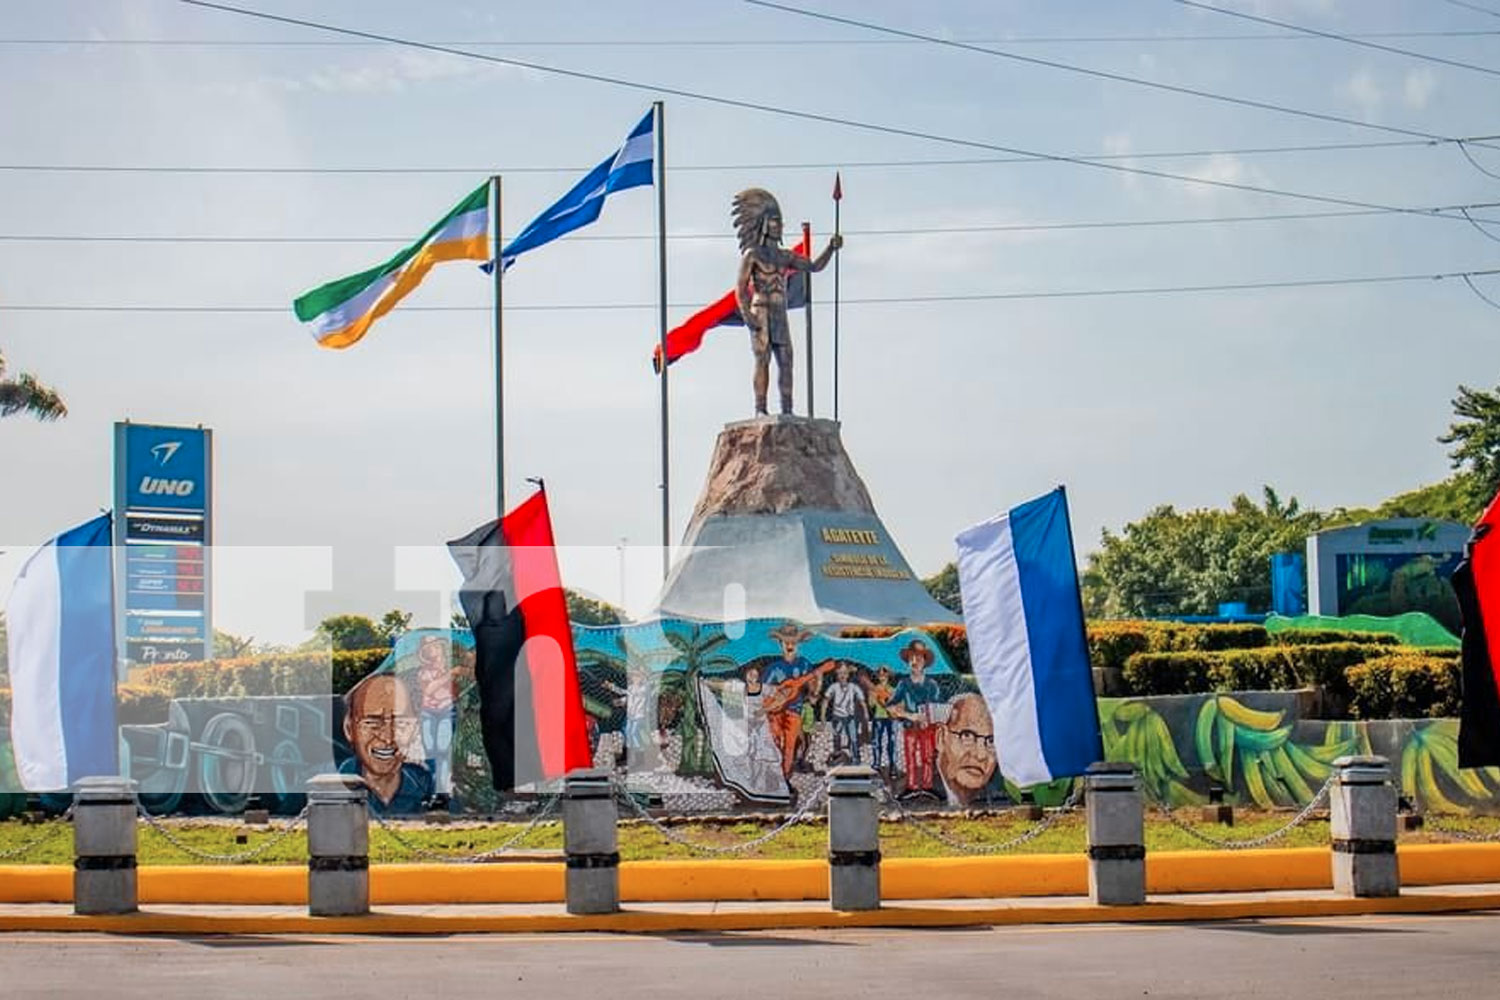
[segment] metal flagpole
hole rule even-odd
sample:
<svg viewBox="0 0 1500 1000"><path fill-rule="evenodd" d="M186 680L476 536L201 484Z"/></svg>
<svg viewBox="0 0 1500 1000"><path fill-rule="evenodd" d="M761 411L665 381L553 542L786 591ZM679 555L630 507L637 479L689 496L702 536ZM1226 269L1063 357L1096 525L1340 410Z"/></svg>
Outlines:
<svg viewBox="0 0 1500 1000"><path fill-rule="evenodd" d="M806 355L807 387L807 411L809 419L815 417L814 400L813 298L811 270L803 273L805 284ZM810 222L802 222L802 228L804 245L808 259L813 258Z"/></svg>
<svg viewBox="0 0 1500 1000"><path fill-rule="evenodd" d="M655 139L654 159L657 200L657 229L659 292L660 389L661 479L660 487L662 508L662 574L665 581L670 569L671 538L669 473L670 469L668 373L667 336L668 331L667 296L667 259L664 122L664 102L656 100L653 104L654 117L653 128Z"/></svg>
<svg viewBox="0 0 1500 1000"><path fill-rule="evenodd" d="M493 320L495 375L495 445L497 518L503 518L505 513L504 412L503 349L503 278L504 264L502 258L502 188L500 175L492 175L491 180L493 251Z"/></svg>
<svg viewBox="0 0 1500 1000"><path fill-rule="evenodd" d="M840 272L839 267L840 255L836 253L834 258L833 293L833 420L839 421L839 349L840 345L839 337ZM840 213L842 196L841 177L836 171L833 199L835 203L835 236L841 234Z"/></svg>

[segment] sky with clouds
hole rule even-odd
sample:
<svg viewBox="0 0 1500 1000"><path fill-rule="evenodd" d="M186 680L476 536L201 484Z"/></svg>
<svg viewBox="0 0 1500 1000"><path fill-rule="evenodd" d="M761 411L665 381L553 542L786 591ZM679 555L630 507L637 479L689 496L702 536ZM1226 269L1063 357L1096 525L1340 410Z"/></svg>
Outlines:
<svg viewBox="0 0 1500 1000"><path fill-rule="evenodd" d="M493 513L490 283L468 263L442 266L405 303L399 308L350 351L320 351L289 310L299 292L382 261L495 171L504 175L506 232L513 233L615 147L656 96L666 99L670 294L674 321L724 293L737 266L728 202L744 186L771 188L792 225L809 219L821 244L833 227L832 170L844 170L840 406L845 443L890 530L919 574L942 567L961 528L1065 482L1080 550L1157 504L1217 505L1267 484L1316 506L1368 504L1448 474L1441 434L1457 384L1492 385L1500 356L1500 316L1457 278L1177 294L1055 297L1051 293L1447 274L1500 267L1500 227L1231 189L1225 183L1381 206L1429 208L1500 202L1500 148L1438 141L1500 133L1500 14L1433 0L1217 0L1227 9L1434 56L1426 60L1276 28L1166 0L946 0L925 4L799 0L807 9L1078 68L1314 113L1322 118L1242 105L821 21L731 0L511 3L243 0L255 9L641 83L641 90L402 46L370 44L162 0L10 0L0 21L0 350L66 394L71 416L53 425L9 418L0 427L0 588L27 549L110 503L112 422L204 423L216 432L218 624L265 639L296 640L319 611L411 607L424 622L442 619L452 574L435 548ZM614 602L648 605L659 576L658 389L648 364L656 329L655 198L640 188L612 198L597 225L524 257L506 278L507 473L513 498L530 475L546 477L568 582ZM721 330L672 371L672 523L685 528L720 426L751 414L750 357L742 330ZM978 142L1220 182L1197 184L729 107L652 89L686 91ZM831 279L817 285L817 409L831 415ZM1475 287L1500 302L1500 277L1474 277Z"/></svg>

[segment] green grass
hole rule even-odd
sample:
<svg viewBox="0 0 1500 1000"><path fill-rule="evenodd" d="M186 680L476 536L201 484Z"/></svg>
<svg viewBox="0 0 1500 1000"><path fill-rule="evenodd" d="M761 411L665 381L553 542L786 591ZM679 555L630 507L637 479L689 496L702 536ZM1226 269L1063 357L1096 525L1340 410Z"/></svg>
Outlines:
<svg viewBox="0 0 1500 1000"><path fill-rule="evenodd" d="M456 856L478 853L500 846L522 829L520 824L472 824L432 825L405 822L397 827L400 837L425 851ZM169 820L174 836L200 851L227 854L250 851L278 833L279 825L270 829L219 822ZM945 816L921 820L957 841L975 845L993 845L1013 838L1034 826L1017 813L983 817ZM816 859L826 856L826 825L816 820L798 824L756 850L717 856L733 858ZM622 821L619 832L621 856L626 860L709 857L667 840L656 829L638 821ZM913 822L882 822L880 847L887 858L954 856L958 851L924 834ZM1080 854L1085 848L1085 830L1081 812L1063 817L1041 835L1005 853L1024 854ZM1251 839L1284 826L1289 814L1239 811L1234 827L1199 823L1196 810L1180 810L1176 816L1213 837L1230 840ZM700 844L727 846L755 838L770 829L764 823L749 821L735 824L690 822L672 825L673 832ZM153 828L140 827L139 860L141 865L175 865L196 863L196 859L171 844ZM1202 849L1208 847L1156 815L1150 815L1145 833L1148 851ZM71 865L72 832L63 830L25 857L7 863ZM36 825L13 820L0 822L0 854L56 830L56 820ZM418 860L380 826L372 824L370 835L371 861L378 864ZM263 864L302 864L306 857L306 833L299 831L282 840L255 860ZM520 851L558 852L562 848L561 822L549 819L515 846ZM1327 820L1313 819L1271 846L1326 846L1329 837ZM1478 834L1500 834L1500 817L1445 817L1442 824ZM1404 843L1441 842L1444 838L1432 831L1403 834Z"/></svg>
<svg viewBox="0 0 1500 1000"><path fill-rule="evenodd" d="M456 856L483 852L500 846L521 831L521 824L469 824L435 825L402 822L397 829L400 837L425 851ZM224 855L252 850L277 834L281 823L270 829L219 822L173 820L168 823L175 837L201 851ZM1017 813L978 818L959 816L924 818L921 822L958 841L974 845L994 845L1013 838L1034 826ZM827 855L826 824L817 820L795 825L770 842L750 851L715 856L730 858L817 859ZM623 860L694 858L711 856L668 841L653 827L637 821L622 821L618 832ZM887 858L953 856L959 852L923 833L914 822L898 821L881 823L881 850ZM1238 811L1234 827L1199 823L1196 810L1184 810L1175 815L1208 835L1223 840L1248 840L1280 828L1290 819L1289 814ZM1081 854L1085 846L1084 818L1080 812L1063 817L1040 835L1004 854ZM673 832L698 844L727 846L751 840L770 829L765 823L749 821L733 824L690 822L672 825ZM140 865L175 865L196 863L196 859L170 843L154 829L142 825L139 836ZM1209 847L1154 814L1147 816L1146 841L1148 852L1201 849ZM24 857L0 863L72 865L72 831L62 830ZM56 820L32 825L9 819L0 823L0 855L58 829ZM372 824L370 835L371 861L378 864L420 860L378 825ZM282 840L254 860L262 864L304 864L306 857L306 832L299 831ZM1314 818L1268 847L1325 846L1329 841L1328 821ZM561 822L549 819L515 846L518 851L559 852L562 846ZM1441 817L1438 823L1479 835L1500 835L1500 817ZM1404 843L1431 843L1449 840L1436 831L1426 830L1401 835Z"/></svg>

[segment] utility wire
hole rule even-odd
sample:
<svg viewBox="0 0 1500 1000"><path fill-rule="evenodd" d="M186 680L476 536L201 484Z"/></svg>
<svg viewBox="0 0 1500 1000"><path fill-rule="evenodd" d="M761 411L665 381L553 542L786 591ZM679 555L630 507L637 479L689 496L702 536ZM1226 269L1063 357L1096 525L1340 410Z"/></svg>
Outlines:
<svg viewBox="0 0 1500 1000"><path fill-rule="evenodd" d="M1461 0L1444 0L1451 5L1481 13L1487 14L1494 17L1500 17L1500 11Z"/></svg>
<svg viewBox="0 0 1500 1000"><path fill-rule="evenodd" d="M879 133L1087 167L1095 169L1230 190L1283 197L1353 208L1368 208L1463 221L1460 215L1441 213L1412 213L1407 209L1356 200L1294 192L1210 178L1191 176L1047 153L882 124L669 87L505 57L494 56L279 15L202 0L178 0L183 4L247 17L398 44L409 47L579 79L748 110ZM1444 137L1413 133L1425 138L1446 142L1454 140Z"/></svg>
<svg viewBox="0 0 1500 1000"><path fill-rule="evenodd" d="M1470 275L1461 275L1465 284L1476 296L1489 305L1500 311L1500 303L1490 297L1484 293L1474 284Z"/></svg>
<svg viewBox="0 0 1500 1000"><path fill-rule="evenodd" d="M1226 9L1194 0L1171 0L1180 5L1221 15L1304 33L1311 36L1463 69L1500 77L1500 70L1490 67L1473 64L1409 50L1268 18L1244 12Z"/></svg>
<svg viewBox="0 0 1500 1000"><path fill-rule="evenodd" d="M1006 223L946 226L857 229L843 231L847 236L893 236L962 235L1120 229L1375 217L1391 214L1380 210L1342 210L1323 212L1040 223ZM129 234L107 235L89 234L69 235L50 233L2 233L0 242L65 243L307 245L353 244L407 244L412 236L339 236L319 237L287 236L165 235ZM636 242L656 239L654 234L584 234L569 235L569 242ZM1421 211L1459 211L1472 224L1500 225L1500 219L1474 218L1471 209L1500 207L1500 203L1448 206ZM730 242L735 238L731 232L691 232L669 233L669 242L707 240Z"/></svg>
<svg viewBox="0 0 1500 1000"><path fill-rule="evenodd" d="M846 304L865 305L921 304L1092 298L1347 286L1436 281L1500 275L1500 267L1453 272L1211 284L1025 292L853 297L841 300ZM289 314L291 307L106 305L0 304L0 312L248 314ZM507 311L556 312L651 310L658 307L653 303L557 303L507 305ZM421 306L402 305L404 312L473 312L491 309L490 305ZM702 307L702 302L681 302L669 304L674 309Z"/></svg>
<svg viewBox="0 0 1500 1000"><path fill-rule="evenodd" d="M1417 130L1375 123L1206 91L1196 88L1174 85L985 47L856 19L824 13L769 0L742 0L747 4L816 20L883 33L1024 63L1208 100L1389 133L1446 141L1453 141L1447 137ZM182 0L195 3L201 0Z"/></svg>
<svg viewBox="0 0 1500 1000"><path fill-rule="evenodd" d="M824 47L913 45L922 43L913 40L849 38L806 39L626 39L602 40L553 39L423 40L429 45L526 48L597 48ZM22 46L265 47L376 47L392 43L376 41L338 40L108 38L39 38L0 38L0 45ZM1058 44L1307 41L1308 36L1294 32L1278 33L1109 35L1105 36L1026 36L958 39L971 44ZM1367 32L1348 35L1351 39L1458 38L1495 36L1500 30L1492 29Z"/></svg>
<svg viewBox="0 0 1500 1000"><path fill-rule="evenodd" d="M1486 229L1480 223L1499 224L1493 220L1477 220L1465 209L1462 213L1474 229L1493 241L1500 242L1500 237Z"/></svg>
<svg viewBox="0 0 1500 1000"><path fill-rule="evenodd" d="M125 173L314 175L329 174L373 175L386 174L573 174L591 169L591 165L497 167L493 165L461 167L270 167L163 165L0 163L0 172ZM1436 140L1408 139L1197 150L1096 154L1069 154L1078 159L1103 162L1160 159L1176 159L1402 148L1437 148L1448 143ZM708 172L790 170L840 170L941 167L1039 162L1035 156L901 159L852 161L698 164L672 165L673 172ZM1490 136L1452 140L1460 144L1494 138Z"/></svg>
<svg viewBox="0 0 1500 1000"><path fill-rule="evenodd" d="M1460 141L1457 145L1463 155L1473 168L1481 173L1495 179L1500 179L1500 174L1493 172L1482 165L1474 158L1467 148L1468 143L1464 141Z"/></svg>

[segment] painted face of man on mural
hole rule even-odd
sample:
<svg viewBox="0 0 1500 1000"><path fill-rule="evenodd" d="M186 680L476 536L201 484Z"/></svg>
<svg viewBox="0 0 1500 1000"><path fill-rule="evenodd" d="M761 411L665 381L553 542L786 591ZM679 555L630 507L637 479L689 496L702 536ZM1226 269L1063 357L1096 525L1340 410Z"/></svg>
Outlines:
<svg viewBox="0 0 1500 1000"><path fill-rule="evenodd" d="M382 812L416 812L433 791L432 777L425 768L408 763L406 753L418 731L419 721L406 685L395 676L384 674L366 678L347 694L343 732L354 755L340 766L340 773L359 773L369 786L372 806Z"/></svg>
<svg viewBox="0 0 1500 1000"><path fill-rule="evenodd" d="M989 711L981 695L971 692L957 696L950 702L947 721L938 729L936 744L937 767L950 805L967 806L983 795L997 769L993 724Z"/></svg>

